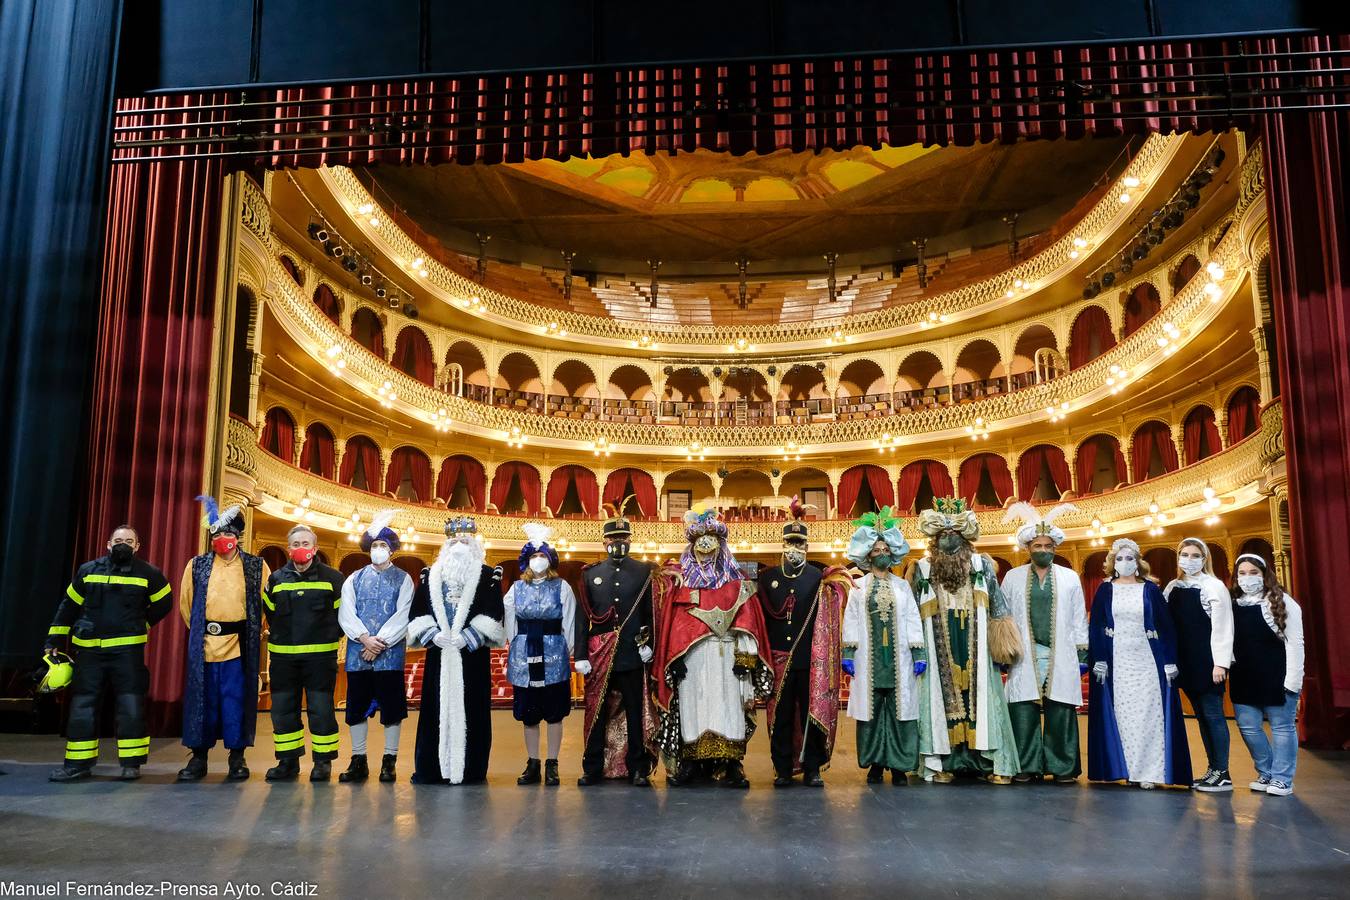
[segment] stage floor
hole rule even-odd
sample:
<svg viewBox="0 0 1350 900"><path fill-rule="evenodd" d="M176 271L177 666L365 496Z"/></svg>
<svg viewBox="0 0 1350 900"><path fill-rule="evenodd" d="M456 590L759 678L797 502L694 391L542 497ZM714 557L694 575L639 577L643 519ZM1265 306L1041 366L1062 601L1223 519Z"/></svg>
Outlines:
<svg viewBox="0 0 1350 900"><path fill-rule="evenodd" d="M171 783L187 752L175 741L155 740L140 783L116 783L112 765L101 765L91 783L51 785L45 779L62 754L62 741L52 736L0 735L0 883L57 884L54 896L69 896L66 883L150 884L156 892L212 885L224 897L229 883L258 886L257 896L306 895L301 883L317 886L313 896L571 897L605 893L612 898L769 896L934 897L981 896L1229 896L1345 897L1350 871L1350 755L1301 752L1296 794L1281 799L1248 792L1251 764L1233 725L1234 794L1220 795L1102 786L1011 785L869 786L854 763L854 723L841 717L839 746L824 789L773 789L765 731L755 734L747 769L753 787L746 793L717 788L667 789L661 776L648 791L615 784L578 790L580 714L568 718L560 789L515 786L524 756L519 727L506 711L497 711L491 784L460 789L409 785L416 712L404 727L400 784L264 783L262 774L271 763L270 729L264 715L249 761L254 777L241 785L223 784L224 752L214 754L209 779L195 786ZM1196 723L1188 720L1193 758L1199 763ZM381 746L380 728L371 726L371 747ZM345 740L335 773L347 763Z"/></svg>

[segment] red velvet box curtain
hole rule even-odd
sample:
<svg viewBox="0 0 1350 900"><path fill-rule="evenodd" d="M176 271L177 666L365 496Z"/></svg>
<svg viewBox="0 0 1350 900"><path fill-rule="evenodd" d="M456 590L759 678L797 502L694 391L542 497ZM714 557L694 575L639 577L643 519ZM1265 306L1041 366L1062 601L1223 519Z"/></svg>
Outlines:
<svg viewBox="0 0 1350 900"><path fill-rule="evenodd" d="M315 290L313 297L315 303L325 316L335 323L340 323L340 303L329 285L322 283ZM289 257L282 257L284 266ZM292 272L293 276L299 273Z"/></svg>
<svg viewBox="0 0 1350 900"><path fill-rule="evenodd" d="M1228 417L1229 445L1236 443L1257 429L1259 422L1259 396L1254 388L1244 387L1234 394L1228 405Z"/></svg>
<svg viewBox="0 0 1350 900"><path fill-rule="evenodd" d="M958 483L957 496L966 499L973 507L984 472L987 471L992 485L1000 504L1014 494L1012 477L1004 459L996 454L989 453L972 456L963 461L958 472Z"/></svg>
<svg viewBox="0 0 1350 900"><path fill-rule="evenodd" d="M578 465L566 465L557 468L551 473L545 500L546 505L556 516L564 501L569 483L575 483L578 498L585 514L596 515L599 510L599 492L597 478L590 470Z"/></svg>
<svg viewBox="0 0 1350 900"><path fill-rule="evenodd" d="M436 498L449 502L462 474L463 475L473 509L482 512L485 508L486 475L482 464L474 458L464 455L455 455L444 460L437 478L436 489Z"/></svg>
<svg viewBox="0 0 1350 900"><path fill-rule="evenodd" d="M427 385L434 385L435 371L435 364L430 346L422 332L416 328L410 326L403 329L397 336L392 362L400 370Z"/></svg>
<svg viewBox="0 0 1350 900"><path fill-rule="evenodd" d="M1060 494L1073 488L1068 464L1063 452L1060 448L1047 445L1037 445L1024 451L1019 458L1017 469L1017 495L1020 500L1031 501L1040 482L1043 470L1047 461L1051 476L1056 488Z"/></svg>
<svg viewBox="0 0 1350 900"><path fill-rule="evenodd" d="M295 427L290 415L280 408L272 408L266 414L260 440L260 444L264 449L289 463L293 462L293 452L295 432Z"/></svg>
<svg viewBox="0 0 1350 900"><path fill-rule="evenodd" d="M842 517L850 516L861 492L861 487L865 479L876 506L894 506L895 493L889 475L883 467L867 464L851 467L843 473L840 479L838 493L838 514Z"/></svg>
<svg viewBox="0 0 1350 900"><path fill-rule="evenodd" d="M418 502L425 502L433 499L432 490L432 473L430 461L422 451L409 447L399 447L392 452L390 462L385 481L385 492L396 494L406 475L410 478L411 486Z"/></svg>
<svg viewBox="0 0 1350 900"><path fill-rule="evenodd" d="M318 474L325 478L332 479L334 475L335 448L333 435L323 426L317 423L309 426L306 431L305 440L302 448L300 466L307 471L314 471L317 463Z"/></svg>
<svg viewBox="0 0 1350 900"><path fill-rule="evenodd" d="M1193 410L1184 421L1183 439L1185 462L1188 465L1201 460L1202 442L1208 451L1208 455L1219 452L1222 446L1214 412L1206 406Z"/></svg>
<svg viewBox="0 0 1350 900"><path fill-rule="evenodd" d="M1070 369L1075 369L1084 365L1114 346L1116 342L1107 313L1099 307L1091 306L1083 310L1075 320L1071 329L1067 357Z"/></svg>
<svg viewBox="0 0 1350 900"><path fill-rule="evenodd" d="M602 496L602 503L620 504L624 499L624 492L631 481L634 498L624 510L626 516L656 517L658 509L658 500L654 481L649 473L638 468L624 467L613 471L608 475Z"/></svg>
<svg viewBox="0 0 1350 900"><path fill-rule="evenodd" d="M949 471L945 465L933 460L919 460L910 463L903 468L900 474L897 507L900 511L912 511L925 475L927 476L931 489L935 497L953 497L953 487Z"/></svg>
<svg viewBox="0 0 1350 900"><path fill-rule="evenodd" d="M360 459L368 490L378 493L382 464L379 448L368 438L361 436L354 436L347 439L338 479L341 484L352 485L354 478L358 459Z"/></svg>
<svg viewBox="0 0 1350 900"><path fill-rule="evenodd" d="M1127 480L1127 470L1124 455L1117 440L1109 436L1095 436L1083 442L1078 449L1077 462L1078 494L1093 494L1092 484L1096 470L1100 443L1108 444L1114 457L1113 461L1114 477L1111 488Z"/></svg>
<svg viewBox="0 0 1350 900"><path fill-rule="evenodd" d="M1132 447L1134 482L1139 482L1147 479L1154 448L1158 450L1164 472L1172 472L1178 468L1179 463L1175 446L1171 436L1170 428L1163 422L1148 422L1136 431L1133 438Z"/></svg>
<svg viewBox="0 0 1350 900"><path fill-rule="evenodd" d="M532 465L519 461L511 461L500 464L496 469L490 490L490 502L501 512L508 498L513 479L517 481L525 501L525 511L530 515L536 515L540 512L541 498L541 481L539 473Z"/></svg>

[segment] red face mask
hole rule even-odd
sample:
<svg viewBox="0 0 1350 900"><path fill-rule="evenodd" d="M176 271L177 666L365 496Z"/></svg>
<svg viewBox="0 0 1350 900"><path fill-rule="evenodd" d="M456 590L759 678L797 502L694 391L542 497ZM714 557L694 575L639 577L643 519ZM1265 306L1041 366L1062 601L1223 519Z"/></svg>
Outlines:
<svg viewBox="0 0 1350 900"><path fill-rule="evenodd" d="M303 565L310 563L315 558L316 550L312 548L300 547L290 549L289 553L291 560L298 564Z"/></svg>
<svg viewBox="0 0 1350 900"><path fill-rule="evenodd" d="M215 553L223 557L228 556L236 549L238 541L236 537L232 535L220 535L212 539L212 546Z"/></svg>

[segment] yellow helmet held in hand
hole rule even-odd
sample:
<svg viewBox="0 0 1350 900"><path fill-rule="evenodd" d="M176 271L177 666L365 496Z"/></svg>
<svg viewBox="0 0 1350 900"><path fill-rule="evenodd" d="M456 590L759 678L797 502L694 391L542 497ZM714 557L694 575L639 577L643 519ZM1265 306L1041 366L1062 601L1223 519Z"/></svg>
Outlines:
<svg viewBox="0 0 1350 900"><path fill-rule="evenodd" d="M73 679L73 662L70 656L63 652L52 650L43 655L43 661L46 667L46 671L43 675L37 689L39 693L52 693L63 689L69 685Z"/></svg>

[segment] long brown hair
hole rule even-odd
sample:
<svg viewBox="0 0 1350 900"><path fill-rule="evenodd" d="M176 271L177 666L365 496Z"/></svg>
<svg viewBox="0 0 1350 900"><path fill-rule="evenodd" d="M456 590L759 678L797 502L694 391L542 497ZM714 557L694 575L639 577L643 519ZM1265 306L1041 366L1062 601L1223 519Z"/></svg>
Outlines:
<svg viewBox="0 0 1350 900"><path fill-rule="evenodd" d="M1230 592L1233 597L1245 596L1238 582L1238 569L1243 562L1249 562L1257 566L1263 576L1263 596L1268 600L1272 616L1279 634L1284 635L1287 617L1287 608L1284 600L1285 590L1278 580L1273 568L1266 563L1264 559L1253 554L1243 554L1235 561Z"/></svg>

